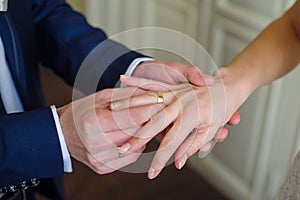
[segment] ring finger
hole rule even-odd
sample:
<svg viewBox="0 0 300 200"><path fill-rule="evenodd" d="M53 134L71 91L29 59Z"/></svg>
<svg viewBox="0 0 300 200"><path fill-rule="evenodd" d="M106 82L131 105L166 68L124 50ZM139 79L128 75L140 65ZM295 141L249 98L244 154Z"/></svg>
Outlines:
<svg viewBox="0 0 300 200"><path fill-rule="evenodd" d="M162 104L169 105L171 101L173 101L175 97L175 94L172 92L163 92L165 93L159 92L150 92L145 94L134 96L129 99L113 102L111 103L110 108L110 109L114 111L130 108L134 107L138 107L147 105L156 104Z"/></svg>

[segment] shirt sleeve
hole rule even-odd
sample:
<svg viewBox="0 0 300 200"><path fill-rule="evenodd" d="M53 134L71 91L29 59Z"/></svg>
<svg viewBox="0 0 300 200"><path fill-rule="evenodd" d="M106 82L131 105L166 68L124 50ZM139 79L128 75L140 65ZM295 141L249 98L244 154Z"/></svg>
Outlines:
<svg viewBox="0 0 300 200"><path fill-rule="evenodd" d="M129 66L125 74L127 76L131 76L134 71L138 66L141 62L150 61L154 60L154 59L147 57L140 57L142 58L137 58L134 60L133 61ZM122 87L126 87L126 85L122 83L120 85L121 89Z"/></svg>
<svg viewBox="0 0 300 200"><path fill-rule="evenodd" d="M56 108L54 105L50 107L54 118L57 131L60 144L63 158L64 172L70 173L73 171L72 166L71 158L67 147L66 143L61 126L58 115L56 109Z"/></svg>

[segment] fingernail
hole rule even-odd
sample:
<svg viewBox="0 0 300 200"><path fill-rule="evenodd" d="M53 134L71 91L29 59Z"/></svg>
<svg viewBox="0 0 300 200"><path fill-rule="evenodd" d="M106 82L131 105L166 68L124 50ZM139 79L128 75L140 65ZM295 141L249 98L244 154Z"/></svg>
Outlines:
<svg viewBox="0 0 300 200"><path fill-rule="evenodd" d="M125 143L127 144L124 144L121 146L117 148L119 152L119 153L124 154L125 153L130 149L131 145L129 143Z"/></svg>
<svg viewBox="0 0 300 200"><path fill-rule="evenodd" d="M182 170L182 168L185 164L187 160L187 155L185 154L180 158L179 166L178 166L180 171L181 168Z"/></svg>
<svg viewBox="0 0 300 200"><path fill-rule="evenodd" d="M206 84L208 84L209 85L214 83L215 80L214 77L208 75L204 75L204 80L205 78Z"/></svg>
<svg viewBox="0 0 300 200"><path fill-rule="evenodd" d="M110 108L113 109L117 109L121 107L122 106L121 102L113 102L112 104L111 102Z"/></svg>
<svg viewBox="0 0 300 200"><path fill-rule="evenodd" d="M153 179L155 175L155 169L152 167L151 166L148 172L148 177L149 179Z"/></svg>
<svg viewBox="0 0 300 200"><path fill-rule="evenodd" d="M120 75L120 78L124 79L128 79L130 77L126 75Z"/></svg>
<svg viewBox="0 0 300 200"><path fill-rule="evenodd" d="M199 152L198 154L198 158L201 159L205 158L208 154L208 152Z"/></svg>

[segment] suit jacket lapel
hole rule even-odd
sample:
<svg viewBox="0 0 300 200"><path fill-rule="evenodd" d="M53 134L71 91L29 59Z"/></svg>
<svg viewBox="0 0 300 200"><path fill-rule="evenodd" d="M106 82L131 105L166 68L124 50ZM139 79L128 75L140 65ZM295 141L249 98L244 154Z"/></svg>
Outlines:
<svg viewBox="0 0 300 200"><path fill-rule="evenodd" d="M0 33L3 43L6 54L6 58L13 78L16 88L23 103L24 108L25 110L28 104L29 106L29 103L26 79L23 60L22 59L22 54L15 29L9 15L9 12L0 12Z"/></svg>

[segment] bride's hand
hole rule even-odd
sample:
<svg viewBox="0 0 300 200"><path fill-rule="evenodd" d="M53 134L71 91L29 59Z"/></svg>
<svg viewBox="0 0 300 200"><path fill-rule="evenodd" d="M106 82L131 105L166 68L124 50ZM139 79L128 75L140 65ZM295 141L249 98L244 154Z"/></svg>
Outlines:
<svg viewBox="0 0 300 200"><path fill-rule="evenodd" d="M209 142L213 139L220 136L226 138L228 134L224 126L230 119L234 112L228 112L225 93L221 79L218 79L212 86L204 87L197 87L187 83L179 85L172 85L150 80L131 77L121 77L122 82L128 85L142 88L146 90L159 91L160 93L154 92L134 97L129 100L115 102L119 109L138 106L144 106L148 104L158 103L158 97L162 94L165 106L167 105L165 109L152 117L126 144L122 145L120 149L123 153L129 151L135 151L146 144L159 133L168 129L161 142L156 154L153 159L151 166L148 173L149 178L155 178L161 171L172 155L176 152L175 157L175 163L178 168L182 168L188 158L201 149L206 150L210 149ZM237 113L231 120L231 124L235 124L240 119Z"/></svg>

